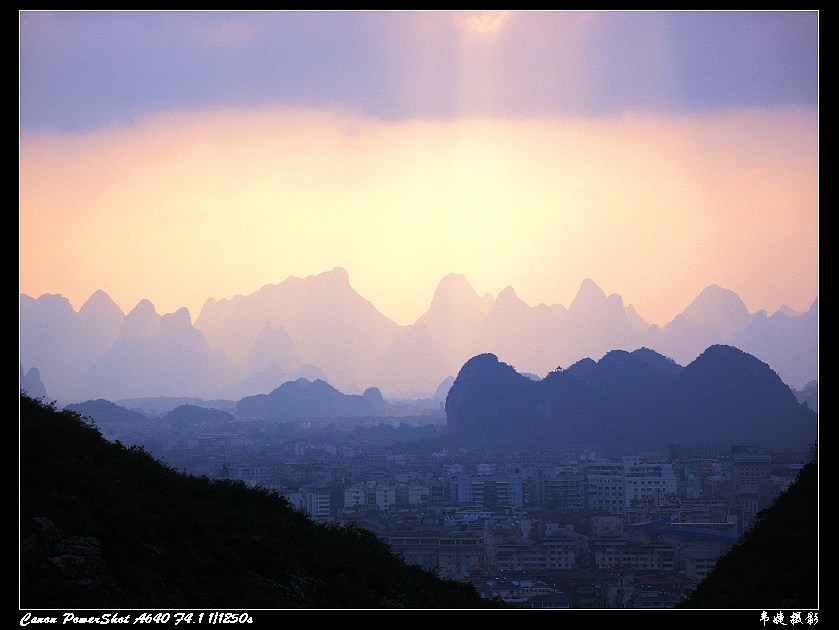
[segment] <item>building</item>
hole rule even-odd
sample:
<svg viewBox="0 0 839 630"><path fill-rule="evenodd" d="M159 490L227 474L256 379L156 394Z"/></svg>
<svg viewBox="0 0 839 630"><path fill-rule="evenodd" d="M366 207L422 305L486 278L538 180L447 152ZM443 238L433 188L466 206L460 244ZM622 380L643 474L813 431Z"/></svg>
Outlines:
<svg viewBox="0 0 839 630"><path fill-rule="evenodd" d="M392 551L398 554L407 562L438 570L441 577L462 578L474 571L486 570L485 536L480 528L434 526L421 528L405 526L382 533L382 537L389 545Z"/></svg>
<svg viewBox="0 0 839 630"><path fill-rule="evenodd" d="M583 537L566 530L562 530L545 537L538 542L521 536L509 538L500 541L493 546L494 569L501 571L511 571L524 573L563 570L570 570L574 568L584 546L582 542Z"/></svg>
<svg viewBox="0 0 839 630"><path fill-rule="evenodd" d="M571 598L564 593L560 592L532 596L527 601L528 607L535 609L571 609Z"/></svg>
<svg viewBox="0 0 839 630"><path fill-rule="evenodd" d="M303 488L304 506L305 511L316 521L325 522L332 520L331 507L331 489L326 487L310 485Z"/></svg>
<svg viewBox="0 0 839 630"><path fill-rule="evenodd" d="M423 484L412 482L396 485L396 500L398 505L412 507L422 506L429 503L431 492L429 486Z"/></svg>
<svg viewBox="0 0 839 630"><path fill-rule="evenodd" d="M587 493L587 503L589 511L609 514L622 515L625 511L625 498L624 465L621 460L607 460L599 459L588 463L586 471Z"/></svg>
<svg viewBox="0 0 839 630"><path fill-rule="evenodd" d="M677 492L676 477L672 464L659 461L647 461L633 458L629 461L624 457L625 465L624 473L625 485L625 506L644 504L659 507L666 500L675 496Z"/></svg>
<svg viewBox="0 0 839 630"><path fill-rule="evenodd" d="M396 505L396 487L388 485L377 485L372 493L373 502L380 511L386 511Z"/></svg>
<svg viewBox="0 0 839 630"><path fill-rule="evenodd" d="M367 496L366 487L359 485L354 485L344 489L344 509L350 509L365 505L367 504Z"/></svg>
<svg viewBox="0 0 839 630"><path fill-rule="evenodd" d="M681 599L678 596L657 590L640 589L634 592L627 597L624 606L625 608L644 609L670 609L675 607Z"/></svg>
<svg viewBox="0 0 839 630"><path fill-rule="evenodd" d="M490 474L480 475L460 475L451 478L451 497L456 497L456 505L471 505L486 508L501 506L520 508L524 508L524 482L521 474L508 474L504 475Z"/></svg>
<svg viewBox="0 0 839 630"><path fill-rule="evenodd" d="M624 515L630 506L643 505L659 506L670 497L675 497L677 492L676 477L672 464L663 461L646 459L636 456L626 456L621 458L595 460L588 463L586 472L588 507L591 511L616 515Z"/></svg>
<svg viewBox="0 0 839 630"><path fill-rule="evenodd" d="M558 466L541 472L540 479L540 495L541 503L548 506L569 510L582 510L586 508L587 500L587 489L586 474L580 465L570 465L566 466Z"/></svg>
<svg viewBox="0 0 839 630"><path fill-rule="evenodd" d="M731 447L731 469L732 499L738 518L739 533L745 532L754 522L757 513L768 506L768 498L764 489L770 485L769 481L771 469L771 451L754 445L739 445Z"/></svg>
<svg viewBox="0 0 839 630"><path fill-rule="evenodd" d="M646 571L674 571L679 546L673 541L663 537L647 540L635 534L621 531L615 531L603 535L591 541L596 566L600 569L626 569Z"/></svg>
<svg viewBox="0 0 839 630"><path fill-rule="evenodd" d="M567 529L561 529L546 536L539 542L548 552L548 568L552 570L569 570L575 568L579 560L588 549L588 541L587 537Z"/></svg>

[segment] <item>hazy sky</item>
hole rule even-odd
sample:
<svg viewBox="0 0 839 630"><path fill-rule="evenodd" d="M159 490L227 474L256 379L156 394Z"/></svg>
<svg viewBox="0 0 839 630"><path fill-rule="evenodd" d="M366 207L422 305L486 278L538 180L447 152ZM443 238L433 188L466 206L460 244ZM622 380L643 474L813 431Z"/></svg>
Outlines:
<svg viewBox="0 0 839 630"><path fill-rule="evenodd" d="M412 324L429 305L437 284L446 273L463 273L478 292L496 294L510 284L525 302L569 305L584 278L591 278L608 293L618 293L650 323L665 324L711 283L737 291L751 312L787 306L805 311L818 295L818 12L62 12L22 11L20 23L20 291L31 296L60 292L77 307L101 288L126 312L146 297L164 314L186 305L195 320L205 299L248 294L267 284L344 267L354 288L396 323Z"/></svg>

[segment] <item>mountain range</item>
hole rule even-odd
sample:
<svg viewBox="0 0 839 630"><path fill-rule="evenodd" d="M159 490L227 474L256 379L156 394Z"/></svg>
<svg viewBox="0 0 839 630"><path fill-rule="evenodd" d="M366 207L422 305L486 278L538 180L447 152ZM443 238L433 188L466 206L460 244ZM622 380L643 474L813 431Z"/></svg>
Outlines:
<svg viewBox="0 0 839 630"><path fill-rule="evenodd" d="M268 285L249 295L207 300L194 322L186 307L162 316L145 298L126 314L100 289L77 312L63 295L46 294L36 298L20 293L20 361L22 378L35 368L48 395L66 403L101 398L110 400L163 396L237 400L267 393L292 380L325 381L344 392L359 394L374 386L388 399L429 398L447 378L451 379L471 357L490 352L522 373L542 376L587 358L598 360L610 351L649 348L685 366L713 344L733 345L767 363L790 387L797 388L818 378L818 297L805 314L783 308L771 315L762 310L751 314L733 291L711 284L669 323L661 327L647 323L617 294L607 295L590 279L585 279L570 306L540 304L531 308L509 286L496 296L478 294L460 273L443 277L426 312L413 325L399 326L353 289L346 271L339 267L327 272Z"/></svg>
<svg viewBox="0 0 839 630"><path fill-rule="evenodd" d="M779 449L807 451L817 440L818 426L817 413L798 400L793 392L767 364L733 346L712 345L685 367L645 347L631 352L614 349L597 361L585 358L566 369L557 369L536 382L489 353L473 357L461 369L448 394L445 407L449 432L455 441L468 446L518 448L551 447L593 445L613 456L647 452L666 452L668 445L714 442L724 444L752 443Z"/></svg>

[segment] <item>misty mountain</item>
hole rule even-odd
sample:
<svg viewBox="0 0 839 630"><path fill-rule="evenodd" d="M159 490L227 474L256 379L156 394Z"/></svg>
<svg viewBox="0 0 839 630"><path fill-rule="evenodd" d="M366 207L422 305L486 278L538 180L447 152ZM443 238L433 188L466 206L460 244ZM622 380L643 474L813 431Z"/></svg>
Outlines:
<svg viewBox="0 0 839 630"><path fill-rule="evenodd" d="M235 415L240 418L254 418L284 420L307 418L331 418L370 417L392 415L393 408L386 402L377 388L368 388L363 395L344 394L323 380L308 381L302 378L295 381L286 382L268 394L245 397L238 402Z"/></svg>
<svg viewBox="0 0 839 630"><path fill-rule="evenodd" d="M684 311L659 330L650 327L644 344L681 363L690 362L709 345L720 344L733 345L769 364L790 387L799 387L818 378L818 298L805 313L799 315L783 307L770 317L763 310L750 315L739 297L732 291L713 285L704 290Z"/></svg>
<svg viewBox="0 0 839 630"><path fill-rule="evenodd" d="M142 300L123 320L115 342L102 358L91 367L87 375L89 390L96 390L96 397L111 399L156 396L193 396L203 398L213 397L230 378L232 368L223 353L211 350L203 334L193 326L187 308L182 308L172 314L158 315L151 301Z"/></svg>
<svg viewBox="0 0 839 630"><path fill-rule="evenodd" d="M818 381L810 381L803 389L794 391L797 399L800 403L805 404L811 409L818 413Z"/></svg>
<svg viewBox="0 0 839 630"><path fill-rule="evenodd" d="M664 452L671 443L706 443L711 435L717 443L757 443L773 447L807 449L817 437L817 415L797 401L792 391L767 364L731 346L714 345L685 367L651 350L611 351L598 360L584 359L565 369L555 370L540 381L532 381L492 354L477 355L464 365L449 392L445 407L450 431L459 443L489 446L559 448L569 445L597 445L613 455L652 451Z"/></svg>
<svg viewBox="0 0 839 630"><path fill-rule="evenodd" d="M33 609L231 609L240 611L249 609L482 608L503 605L481 598L472 585L440 578L432 571L405 562L370 532L359 527L318 524L277 494L231 481L217 481L181 474L154 459L142 449L104 440L100 432L75 412L56 409L21 394L20 415L20 606Z"/></svg>
<svg viewBox="0 0 839 630"><path fill-rule="evenodd" d="M87 388L88 384L87 373L96 362L102 359L116 341L124 315L114 302L102 291L96 291L76 313L68 300L60 295L44 294L36 300L24 294L20 295L20 362L30 368L38 368L42 380L50 395L57 399L73 399L83 392L86 397L95 397Z"/></svg>
<svg viewBox="0 0 839 630"><path fill-rule="evenodd" d="M477 294L463 274L449 274L440 281L427 311L413 325L426 327L432 342L440 351L444 351L447 363L443 376L454 374L468 357L474 354L475 340L479 332L481 324L492 309L494 299L489 293L482 297Z"/></svg>
<svg viewBox="0 0 839 630"><path fill-rule="evenodd" d="M733 334L731 344L759 357L773 367L785 381L793 387L802 387L812 380L818 380L819 323L818 318L818 297L807 312L799 315L782 309L769 317L763 310L752 316L747 327Z"/></svg>
<svg viewBox="0 0 839 630"><path fill-rule="evenodd" d="M170 422L175 426L195 427L201 423L210 423L215 425L219 422L232 422L236 419L231 413L218 409L211 409L197 405L181 405L172 410L164 415L162 421Z"/></svg>
<svg viewBox="0 0 839 630"><path fill-rule="evenodd" d="M692 360L708 347L714 344L732 340L733 335L743 330L748 326L750 319L747 309L740 298L733 292L715 285L711 285L705 289L679 314L659 331L653 328L648 331L647 339L650 347L680 362L686 363Z"/></svg>
<svg viewBox="0 0 839 630"><path fill-rule="evenodd" d="M562 309L551 309L543 304L532 309L519 298L512 287L506 287L495 299L489 312L481 323L470 350L490 353L505 357L510 363L543 375L554 368L561 359L557 354L557 348L566 344L549 344L539 343L539 339L559 339L562 334L562 324L568 321L568 314Z"/></svg>
<svg viewBox="0 0 839 630"><path fill-rule="evenodd" d="M455 380L455 377L450 375L443 380L436 389L432 397L433 401L442 403L444 404L450 389Z"/></svg>
<svg viewBox="0 0 839 630"><path fill-rule="evenodd" d="M267 320L261 331L254 341L245 363L248 372L252 374L263 371L270 366L276 366L285 372L290 373L300 370L303 366L303 362L296 354L293 340L282 327L275 330Z"/></svg>
<svg viewBox="0 0 839 630"><path fill-rule="evenodd" d="M129 409L125 407L104 399L97 399L68 405L64 408L69 411L80 414L81 416L92 419L96 423L134 423L136 424L147 421L148 417L137 411Z"/></svg>
<svg viewBox="0 0 839 630"><path fill-rule="evenodd" d="M727 289L714 285L710 285L699 294L685 309L682 314L686 319L696 324L714 329L725 338L732 338L734 334L746 328L749 324L750 316L745 305L737 294Z"/></svg>
<svg viewBox="0 0 839 630"><path fill-rule="evenodd" d="M274 329L267 320L262 330L254 341L245 364L238 369L239 376L237 382L222 389L220 393L224 398L237 400L247 396L256 395L271 391L280 384L300 378L305 378L311 380L328 378L317 366L305 364L297 355L294 346L294 342L283 328Z"/></svg>
<svg viewBox="0 0 839 630"><path fill-rule="evenodd" d="M22 364L20 367L20 390L28 394L30 397L38 399L47 399L47 393L40 376L39 370L35 367L25 372Z"/></svg>
<svg viewBox="0 0 839 630"><path fill-rule="evenodd" d="M386 351L374 380L382 389L403 398L424 398L440 384L441 376L447 373L448 363L447 359L437 345L433 342L429 331L424 324L417 324L403 329Z"/></svg>
<svg viewBox="0 0 839 630"><path fill-rule="evenodd" d="M295 352L302 362L319 368L335 386L346 391L358 391L375 384L375 377L389 346L397 337L401 327L383 315L367 300L361 297L350 285L345 269L337 268L331 271L301 279L292 277L279 284L265 286L249 296L236 296L230 300L207 300L194 326L203 332L212 348L222 350L234 363L246 360L267 323L275 330L283 329L293 339Z"/></svg>
<svg viewBox="0 0 839 630"><path fill-rule="evenodd" d="M607 295L590 279L585 279L582 284L568 311L569 316L567 329L563 333L564 344L571 348L561 360L561 365L568 365L582 358L589 357L600 357L612 349L634 349L641 346L641 336L649 326L637 314L632 306L625 306L620 295L616 294Z"/></svg>
<svg viewBox="0 0 839 630"><path fill-rule="evenodd" d="M219 394L225 399L235 400L272 391L280 384L301 378L309 380L325 379L326 377L320 369L314 366L304 366L300 369L292 372L284 371L274 363L270 363L267 367L240 380L231 385L222 388Z"/></svg>
<svg viewBox="0 0 839 630"><path fill-rule="evenodd" d="M143 397L137 398L119 399L113 402L120 406L137 412L149 418L158 418L181 406L187 405L203 407L209 409L217 409L231 413L235 410L236 400L226 399L205 399L193 397ZM83 403L67 406L75 409Z"/></svg>
<svg viewBox="0 0 839 630"><path fill-rule="evenodd" d="M769 364L789 386L798 387L818 378L818 299L805 314L782 308L771 316L762 311L750 315L737 294L716 285L709 286L674 319L662 327L647 324L618 294L607 295L590 279L585 279L568 309L560 305L527 306L510 286L496 296L478 294L461 274L450 274L441 280L427 311L411 326L398 326L352 288L345 270L338 268L321 274L265 286L253 294L221 300L208 299L193 324L186 309L160 316L146 299L125 316L102 291L97 291L77 313L63 296L20 297L20 363L38 370L46 390L58 400L116 399L167 395L238 400L246 396L266 394L284 383L301 378L326 381L342 391L359 395L368 387L378 387L387 398L428 398L445 378L455 373L473 356L490 352L521 372L541 376L588 358L598 360L610 351L649 348L686 366L712 345L733 345Z"/></svg>
<svg viewBox="0 0 839 630"><path fill-rule="evenodd" d="M67 405L63 408L92 422L105 439L130 444L135 442L138 435L153 428L158 431L162 427L166 427L176 433L185 430L192 432L197 430L212 431L228 422L232 422L236 419L230 412L223 409L208 407L206 403L184 403L168 408L177 399L145 399L127 402L139 402L141 406L147 403L155 405L153 414L141 407L126 408L126 401L119 404L102 399L98 399Z"/></svg>

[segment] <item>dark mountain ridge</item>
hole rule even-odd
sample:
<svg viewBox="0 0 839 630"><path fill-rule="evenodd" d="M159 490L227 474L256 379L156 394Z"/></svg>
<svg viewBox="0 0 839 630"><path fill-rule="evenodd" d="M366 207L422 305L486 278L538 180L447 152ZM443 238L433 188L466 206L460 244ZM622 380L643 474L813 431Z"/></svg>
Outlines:
<svg viewBox="0 0 839 630"><path fill-rule="evenodd" d="M155 460L142 449L104 440L96 427L76 413L21 395L20 400L20 606L33 609L172 608L217 609L350 608L486 608L496 604L480 597L472 585L439 578L434 572L406 563L370 532L353 526L345 527L315 523L278 495L237 482L215 481L176 472Z"/></svg>
<svg viewBox="0 0 839 630"><path fill-rule="evenodd" d="M737 348L715 344L685 367L648 349L609 352L599 361L583 360L566 369L556 369L540 381L529 380L491 354L479 355L465 363L449 392L446 402L447 423L454 439L466 444L510 447L553 446L594 444L613 454L628 454L649 451L664 452L670 443L705 443L712 435L714 441L729 443L757 443L770 447L807 448L817 437L817 414L799 402L790 388L764 363Z"/></svg>

